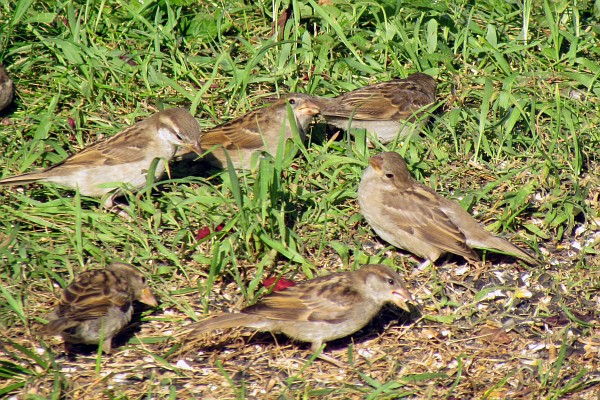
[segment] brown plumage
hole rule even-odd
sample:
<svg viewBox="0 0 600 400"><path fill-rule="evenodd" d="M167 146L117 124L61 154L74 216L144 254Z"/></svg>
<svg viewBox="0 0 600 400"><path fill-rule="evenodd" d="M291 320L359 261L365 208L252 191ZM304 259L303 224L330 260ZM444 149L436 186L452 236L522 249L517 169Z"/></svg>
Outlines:
<svg viewBox="0 0 600 400"><path fill-rule="evenodd" d="M227 166L225 151L227 151L236 169L250 169L253 154L264 150L275 157L280 140L284 140L294 137L288 114L288 105L291 107L301 140L306 140L306 130L314 116L320 112L318 106L310 100L310 96L296 94L285 99L279 100L269 106L254 110L239 118L219 126L203 131L198 140L203 151L212 151L204 158L215 166L222 168Z"/></svg>
<svg viewBox="0 0 600 400"><path fill-rule="evenodd" d="M294 339L311 343L311 351L316 352L324 342L344 337L357 331L369 323L386 302L390 302L408 311L406 303L413 298L397 274L389 267L382 265L367 265L353 272L336 273L310 280L268 295L256 304L245 308L239 313L221 313L210 319L191 325L192 331L188 336L194 336L206 331L242 326L263 331L280 332Z"/></svg>
<svg viewBox="0 0 600 400"><path fill-rule="evenodd" d="M413 179L403 158L395 152L385 152L370 158L369 165L365 170L358 189L358 199L362 214L373 229L382 239L395 246L413 253L418 256L427 259L426 263L434 262L443 254L448 252L462 256L470 261L477 262L481 258L472 248L483 248L508 254L519 258L531 264L539 264L538 260L504 239L492 235L456 202L442 197L430 188Z"/></svg>
<svg viewBox="0 0 600 400"><path fill-rule="evenodd" d="M90 270L82 273L68 286L64 290L59 303L55 310L49 317L49 323L38 332L43 335L61 335L66 343L98 344L103 337L102 350L106 353L110 353L112 345L112 338L125 328L131 320L133 311L133 301L139 301L153 307L157 307L157 302L149 287L143 274L131 265L123 263L113 263L104 270Z"/></svg>
<svg viewBox="0 0 600 400"><path fill-rule="evenodd" d="M366 86L349 92L343 93L334 98L319 98L315 100L321 109L321 113L329 123L343 129L347 129L350 125L354 128L362 128L377 136L378 140L383 143L388 143L397 138L401 139L406 137L426 121L426 117L416 123L417 119L422 115L426 107L435 101L436 95L436 84L434 79L428 75L421 73L415 73L404 79L397 79Z"/></svg>
<svg viewBox="0 0 600 400"><path fill-rule="evenodd" d="M14 92L14 86L13 82L8 75L4 67L0 65L0 111L9 106L13 100Z"/></svg>
<svg viewBox="0 0 600 400"><path fill-rule="evenodd" d="M113 195L107 198L103 205L106 209L111 207L114 199L118 194L118 190L114 191L115 187L125 184L135 190L139 189L147 183L147 173L154 159L158 159L155 176L158 178L165 171L166 165L173 157L180 146L199 150L197 142L200 131L198 123L187 110L176 108L159 112L110 138L92 145L69 157L60 163L40 172L34 172L2 179L0 185L22 185L38 181L54 183L72 189L78 188L83 195L100 197L112 191Z"/></svg>

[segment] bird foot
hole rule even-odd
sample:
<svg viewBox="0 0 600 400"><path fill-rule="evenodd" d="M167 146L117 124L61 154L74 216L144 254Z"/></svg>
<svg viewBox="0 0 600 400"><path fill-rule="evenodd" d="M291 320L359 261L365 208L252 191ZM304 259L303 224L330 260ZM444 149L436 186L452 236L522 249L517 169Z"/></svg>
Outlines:
<svg viewBox="0 0 600 400"><path fill-rule="evenodd" d="M316 358L329 363L339 368L344 368L348 366L344 364L338 360L328 355L321 353L317 355L316 356ZM316 352L312 354L318 354Z"/></svg>
<svg viewBox="0 0 600 400"><path fill-rule="evenodd" d="M126 206L120 205L121 204L118 204L114 205L109 208L104 208L107 212L112 213L118 216L127 222L133 222L134 218L128 213Z"/></svg>

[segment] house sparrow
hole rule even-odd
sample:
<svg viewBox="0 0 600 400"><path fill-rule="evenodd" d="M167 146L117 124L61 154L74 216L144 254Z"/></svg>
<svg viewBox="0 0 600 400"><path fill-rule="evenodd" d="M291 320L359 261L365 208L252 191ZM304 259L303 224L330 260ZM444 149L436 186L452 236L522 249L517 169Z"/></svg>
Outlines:
<svg viewBox="0 0 600 400"><path fill-rule="evenodd" d="M61 335L66 343L98 344L103 338L102 351L110 354L112 338L128 325L131 320L133 311L132 301L136 300L155 308L158 304L143 274L131 265L123 263L113 263L103 270L89 270L79 275L75 281L65 288L58 306L49 317L50 322L39 331L43 335Z"/></svg>
<svg viewBox="0 0 600 400"><path fill-rule="evenodd" d="M490 233L454 201L444 198L431 189L413 179L403 158L395 152L384 152L370 158L369 165L364 172L358 188L358 200L362 214L373 229L382 239L395 246L413 253L418 256L426 259L422 268L437 260L443 254L449 252L465 257L469 262L476 262L480 260L479 256L472 248L490 249L517 257L531 264L540 264L537 260L509 242Z"/></svg>
<svg viewBox="0 0 600 400"><path fill-rule="evenodd" d="M292 138L293 134L288 116L288 104L292 108L299 134L302 140L306 140L306 130L314 115L319 114L319 108L314 102L310 101L310 96L295 94L284 99L278 100L272 105L252 111L241 117L225 124L203 131L199 140L200 147L204 151L212 151L203 158L218 168L223 168L227 166L227 159L224 152L228 152L234 167L238 169L250 169L252 153L266 151L275 156L282 135L282 129L285 123L284 139Z"/></svg>
<svg viewBox="0 0 600 400"><path fill-rule="evenodd" d="M2 179L0 185L25 184L40 181L53 183L74 189L78 187L82 195L100 197L115 190L103 203L104 208L110 208L120 192L114 188L122 182L134 189L139 189L147 183L146 175L154 159L160 159L155 170L157 179L165 171L166 165L172 158L179 147L186 147L198 150L197 140L200 133L200 128L195 118L186 110L179 108L163 110L106 140L94 144L71 156L59 163L41 172L34 172Z"/></svg>
<svg viewBox="0 0 600 400"><path fill-rule="evenodd" d="M14 86L13 82L8 75L4 67L0 65L0 111L9 106L13 99L14 91Z"/></svg>
<svg viewBox="0 0 600 400"><path fill-rule="evenodd" d="M425 107L434 102L436 97L436 81L428 75L421 73L415 73L404 79L397 79L366 86L340 95L334 98L326 98L320 97L315 101L321 107L321 113L328 123L342 129L355 128L362 128L377 136L378 140L383 144L391 142L397 137L401 139L406 137L414 131L416 123L420 125L425 124L426 118L416 122L418 116L423 113Z"/></svg>
<svg viewBox="0 0 600 400"><path fill-rule="evenodd" d="M256 329L260 331L280 332L294 339L311 343L311 352L317 352L324 342L344 337L357 331L369 323L386 302L390 302L408 311L407 302L412 300L412 296L396 273L389 267L382 265L367 265L356 271L336 273L310 280L268 295L258 303L242 309L240 313L221 313L212 318L191 325L192 330L188 337L210 330L231 328L240 326Z"/></svg>

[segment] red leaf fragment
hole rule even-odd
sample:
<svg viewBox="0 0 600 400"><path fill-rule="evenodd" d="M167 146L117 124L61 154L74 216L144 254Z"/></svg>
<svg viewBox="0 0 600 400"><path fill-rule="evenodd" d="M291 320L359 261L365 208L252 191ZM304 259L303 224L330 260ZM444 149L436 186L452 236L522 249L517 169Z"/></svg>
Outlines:
<svg viewBox="0 0 600 400"><path fill-rule="evenodd" d="M201 240L208 236L213 232L211 230L207 225L199 230L195 236L196 241L197 240ZM214 230L214 232L219 232L223 230L224 226L223 224L219 224Z"/></svg>
<svg viewBox="0 0 600 400"><path fill-rule="evenodd" d="M201 240L210 235L211 231L209 227L207 226L205 226L198 231L195 237L196 240Z"/></svg>
<svg viewBox="0 0 600 400"><path fill-rule="evenodd" d="M262 283L266 288L271 289L275 292L284 290L289 287L295 286L295 282L284 278L278 277L270 277L263 280Z"/></svg>

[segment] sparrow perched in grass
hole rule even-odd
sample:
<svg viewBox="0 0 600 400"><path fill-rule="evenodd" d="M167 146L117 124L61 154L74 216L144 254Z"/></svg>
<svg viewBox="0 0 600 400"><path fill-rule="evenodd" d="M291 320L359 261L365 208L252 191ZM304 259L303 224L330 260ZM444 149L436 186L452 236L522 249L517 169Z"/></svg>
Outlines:
<svg viewBox="0 0 600 400"><path fill-rule="evenodd" d="M131 320L133 311L132 301L139 301L152 307L157 307L157 302L149 287L145 277L141 272L129 264L121 263L113 263L104 270L89 270L79 275L75 281L65 288L58 306L49 317L49 323L40 330L41 335L61 335L66 343L98 344L102 340L102 351L110 354L113 338L128 325Z"/></svg>
<svg viewBox="0 0 600 400"><path fill-rule="evenodd" d="M147 183L147 173L154 159L159 159L154 175L158 178L165 171L166 165L173 157L179 147L186 147L199 151L197 142L200 131L197 121L187 110L175 108L162 111L124 130L107 140L94 144L71 156L60 163L40 172L35 172L1 179L0 185L26 184L38 181L54 183L69 188L78 188L83 195L100 197L112 191L122 183L136 190L141 188ZM104 208L110 208L120 191L116 190L103 203Z"/></svg>
<svg viewBox="0 0 600 400"><path fill-rule="evenodd" d="M391 142L397 137L401 139L406 137L427 120L422 115L426 107L435 101L436 95L436 81L428 75L421 73L415 73L404 79L396 79L367 86L341 94L334 98L317 97L313 99L321 109L321 114L328 123L345 130L349 128L362 128L377 136L378 140L383 144Z"/></svg>
<svg viewBox="0 0 600 400"><path fill-rule="evenodd" d="M344 337L357 331L369 323L379 312L385 303L390 302L408 311L407 302L412 301L412 296L399 277L391 268L383 265L367 265L355 271L336 273L303 282L268 295L256 304L242 309L240 313L221 313L209 319L191 325L192 330L187 337L194 336L206 331L236 327L246 327L261 331L280 332L294 339L311 343L311 352L317 352L324 342Z"/></svg>
<svg viewBox="0 0 600 400"><path fill-rule="evenodd" d="M13 82L8 75L4 67L0 65L0 111L9 106L13 99L14 91L14 86Z"/></svg>
<svg viewBox="0 0 600 400"><path fill-rule="evenodd" d="M226 151L229 155L234 167L238 169L250 169L252 153L266 151L272 155L276 154L280 140L292 138L293 134L288 113L288 105L292 110L301 140L306 140L306 130L313 117L320 112L319 108L314 102L310 101L310 96L295 94L283 99L278 100L269 106L254 110L239 118L219 126L203 131L199 140L200 146L203 151L212 151L203 158L218 168L223 168L227 166Z"/></svg>
<svg viewBox="0 0 600 400"><path fill-rule="evenodd" d="M531 264L540 264L537 260L506 240L492 235L456 202L442 197L430 188L418 182L410 176L405 160L396 152L385 152L370 158L369 165L364 172L358 188L358 200L362 214L373 229L382 239L395 246L413 253L418 256L427 259L421 267L425 267L445 253L453 253L464 257L471 262L478 262L480 258L473 248L489 249L517 257Z"/></svg>

